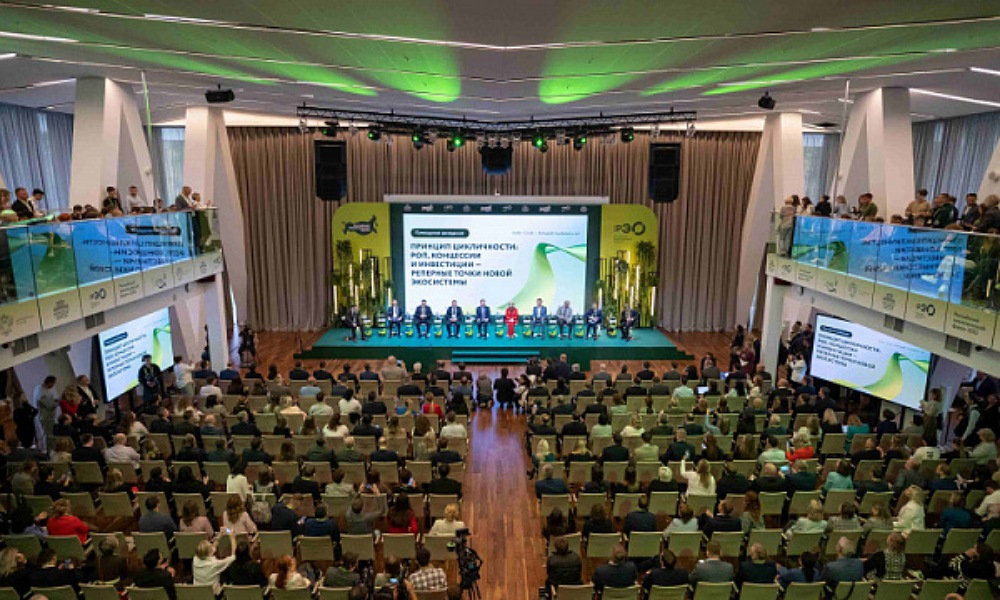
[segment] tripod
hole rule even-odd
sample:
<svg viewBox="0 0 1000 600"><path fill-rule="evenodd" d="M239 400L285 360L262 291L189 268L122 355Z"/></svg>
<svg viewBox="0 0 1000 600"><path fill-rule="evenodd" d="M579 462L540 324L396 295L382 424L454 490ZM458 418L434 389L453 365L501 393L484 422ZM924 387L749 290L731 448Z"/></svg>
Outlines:
<svg viewBox="0 0 1000 600"><path fill-rule="evenodd" d="M483 561L476 551L469 546L465 538L460 538L455 549L460 576L460 587L465 595L471 600L480 600L482 596L478 583L481 576L480 572Z"/></svg>

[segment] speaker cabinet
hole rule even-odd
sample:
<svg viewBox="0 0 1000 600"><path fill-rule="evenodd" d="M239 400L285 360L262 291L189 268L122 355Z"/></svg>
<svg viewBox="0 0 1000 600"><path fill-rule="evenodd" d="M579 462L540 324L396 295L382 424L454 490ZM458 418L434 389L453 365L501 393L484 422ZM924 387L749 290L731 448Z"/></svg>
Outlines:
<svg viewBox="0 0 1000 600"><path fill-rule="evenodd" d="M650 145L649 184L649 197L656 202L673 202L678 198L680 184L681 162L681 143L662 143Z"/></svg>
<svg viewBox="0 0 1000 600"><path fill-rule="evenodd" d="M335 201L344 198L347 192L347 159L346 142L342 141L316 140L314 144L315 162L315 178L316 196L325 201Z"/></svg>

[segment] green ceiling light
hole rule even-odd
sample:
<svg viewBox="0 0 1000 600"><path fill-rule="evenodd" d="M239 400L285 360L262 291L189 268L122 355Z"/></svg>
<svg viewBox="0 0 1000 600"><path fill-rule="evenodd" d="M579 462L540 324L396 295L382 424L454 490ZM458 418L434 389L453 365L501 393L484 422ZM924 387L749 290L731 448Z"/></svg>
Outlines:
<svg viewBox="0 0 1000 600"><path fill-rule="evenodd" d="M532 143L535 147L540 149L544 146L547 146L545 138L543 134L539 132L535 134L532 138Z"/></svg>
<svg viewBox="0 0 1000 600"><path fill-rule="evenodd" d="M368 139L372 141L380 141L382 137L382 130L377 127L372 127L368 129L367 135Z"/></svg>
<svg viewBox="0 0 1000 600"><path fill-rule="evenodd" d="M586 134L580 134L575 136L573 140L573 146L574 150L579 151L583 149L586 144L588 140Z"/></svg>
<svg viewBox="0 0 1000 600"><path fill-rule="evenodd" d="M454 148L461 148L464 144L464 138L461 133L457 133L453 135L449 141L449 144Z"/></svg>
<svg viewBox="0 0 1000 600"><path fill-rule="evenodd" d="M620 139L622 143L630 143L635 139L634 129L630 127L620 129Z"/></svg>

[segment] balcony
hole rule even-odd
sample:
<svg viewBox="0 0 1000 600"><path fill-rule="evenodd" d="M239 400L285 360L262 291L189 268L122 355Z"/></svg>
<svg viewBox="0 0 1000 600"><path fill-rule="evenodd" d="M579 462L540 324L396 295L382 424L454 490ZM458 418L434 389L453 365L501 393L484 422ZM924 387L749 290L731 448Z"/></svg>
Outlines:
<svg viewBox="0 0 1000 600"><path fill-rule="evenodd" d="M769 246L765 271L770 275L921 326L981 346L1000 349L998 266L1000 262L1000 236L819 217L795 217L793 223L783 223L775 214L774 243Z"/></svg>
<svg viewBox="0 0 1000 600"><path fill-rule="evenodd" d="M0 229L0 343L5 343L148 297L222 271L223 261L216 208L193 212L174 212L77 221L14 224Z"/></svg>

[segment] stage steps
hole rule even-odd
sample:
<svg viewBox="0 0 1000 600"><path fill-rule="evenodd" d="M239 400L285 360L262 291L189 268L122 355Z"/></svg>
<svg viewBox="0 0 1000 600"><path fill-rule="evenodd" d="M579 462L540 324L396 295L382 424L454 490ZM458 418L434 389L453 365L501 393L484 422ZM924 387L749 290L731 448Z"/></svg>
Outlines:
<svg viewBox="0 0 1000 600"><path fill-rule="evenodd" d="M452 350L451 361L455 363L462 362L469 364L514 363L526 362L530 358L539 356L539 352L530 348L514 349L504 349L499 348L495 349L459 350Z"/></svg>

